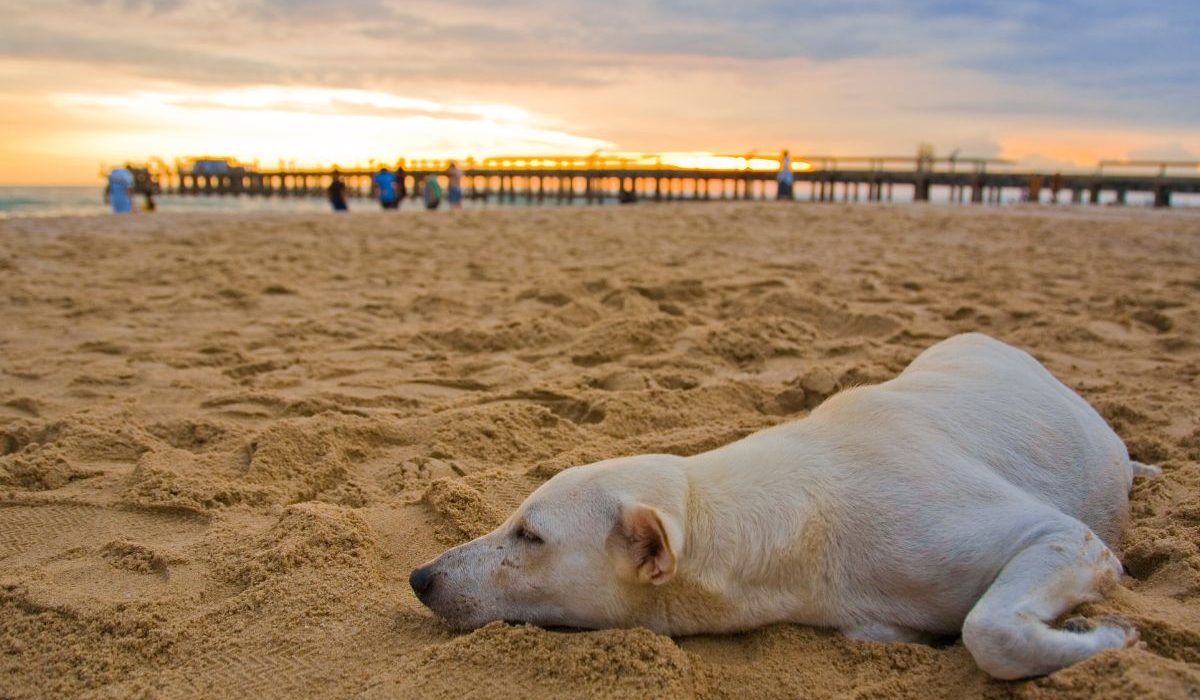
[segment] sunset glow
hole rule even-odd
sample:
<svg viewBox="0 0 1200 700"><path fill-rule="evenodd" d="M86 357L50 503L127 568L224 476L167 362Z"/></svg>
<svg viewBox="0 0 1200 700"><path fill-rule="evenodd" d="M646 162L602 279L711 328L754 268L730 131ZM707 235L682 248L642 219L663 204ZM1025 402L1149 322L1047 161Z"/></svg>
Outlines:
<svg viewBox="0 0 1200 700"><path fill-rule="evenodd" d="M703 4L686 11L650 2L594 17L595 9L571 3L546 7L521 0L498 8L471 2L240 3L236 0L123 2L50 0L10 7L0 31L0 184L95 183L103 165L217 153L249 163L356 166L405 158L572 157L656 154L670 167L773 169L779 152L842 156L911 155L920 143L932 144L938 154L1002 158L1046 168L1092 168L1101 159L1139 158L1200 159L1200 86L1189 67L1200 59L1186 21L1169 21L1170 10L1150 16L1134 8L1080 11L1051 4L960 10L872 5L870 11L824 7L801 13L767 3Z"/></svg>
<svg viewBox="0 0 1200 700"><path fill-rule="evenodd" d="M391 162L399 157L422 158L490 156L502 149L531 153L588 152L613 145L602 140L573 135L547 120L538 120L517 106L490 104L450 104L371 91L261 86L239 90L211 92L142 92L119 96L72 94L57 96L57 104L62 111L106 123L119 124L122 115L136 115L141 124L131 132L121 127L88 133L59 144L76 149L91 149L109 163L150 154L169 160L201 153L223 153L245 162L272 164L283 160L304 166L365 165L376 160Z"/></svg>

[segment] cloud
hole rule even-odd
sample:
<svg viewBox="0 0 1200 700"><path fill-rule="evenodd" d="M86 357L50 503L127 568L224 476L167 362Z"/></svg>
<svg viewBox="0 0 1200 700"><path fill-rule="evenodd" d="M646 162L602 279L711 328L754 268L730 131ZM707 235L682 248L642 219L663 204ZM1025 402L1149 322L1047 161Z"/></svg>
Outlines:
<svg viewBox="0 0 1200 700"><path fill-rule="evenodd" d="M992 139L985 137L967 137L943 144L935 151L940 155L947 155L956 151L961 158L999 158L1003 150L1001 144Z"/></svg>
<svg viewBox="0 0 1200 700"><path fill-rule="evenodd" d="M112 41L79 34L72 34L13 22L0 27L0 58L21 59L37 59L54 63L75 62L131 68L136 72L181 80L222 81L236 75L239 80L254 82L280 79L288 70L260 60L204 51L168 47L135 40Z"/></svg>
<svg viewBox="0 0 1200 700"><path fill-rule="evenodd" d="M1132 160L1166 160L1189 161L1200 161L1200 156L1197 152L1178 143L1162 143L1146 147L1130 150L1127 157Z"/></svg>
<svg viewBox="0 0 1200 700"><path fill-rule="evenodd" d="M148 106L198 110L294 112L315 115L319 114L382 117L430 117L468 121L487 120L498 123L534 124L538 121L528 111L511 105L497 104L447 103L377 91L350 89L301 88L280 86L263 86L228 90L157 92L137 92L117 96L98 94L64 94L59 97L64 105L118 109L142 109Z"/></svg>
<svg viewBox="0 0 1200 700"><path fill-rule="evenodd" d="M190 80L261 82L270 74L278 83L303 79L351 88L372 80L501 80L511 84L598 84L620 79L620 73L672 56L763 62L798 59L817 62L856 59L917 58L937 68L972 70L997 81L1065 94L1078 93L1105 104L1141 103L1148 119L1181 123L1200 119L1200 79L1193 67L1200 62L1200 3L1169 0L1150 5L1099 0L1018 0L972 3L920 0L902 4L883 0L816 0L800 4L771 0L713 1L562 0L551 4L526 0L500 2L411 0L401 3L378 0L212 0L202 3L150 0L115 2L48 0L8 14L23 17L24 28L7 32L3 42L5 54L116 62L146 74ZM984 103L978 109L1011 113L1023 106ZM33 39L49 30L59 33L55 41Z"/></svg>
<svg viewBox="0 0 1200 700"><path fill-rule="evenodd" d="M172 158L202 152L229 154L245 161L290 158L307 164L362 163L403 153L411 157L489 155L506 152L533 153L587 152L614 147L611 142L577 134L554 122L504 104L446 103L376 91L274 87L237 90L196 90L173 92L136 92L122 95L70 94L58 97L57 112L83 118L75 131L88 148L99 149L103 158L111 161L147 153Z"/></svg>
<svg viewBox="0 0 1200 700"><path fill-rule="evenodd" d="M1077 164L1070 160L1045 155L1038 153L1032 153L1016 160L1016 164L1025 169L1046 171L1053 170L1070 170L1077 167Z"/></svg>
<svg viewBox="0 0 1200 700"><path fill-rule="evenodd" d="M488 148L478 133L513 139L513 145L610 143L629 150L778 148L841 153L908 152L922 140L968 155L1043 153L1055 159L1113 157L1160 142L1191 153L1200 149L1199 3L1165 0L1152 6L1103 0L1015 0L969 3L946 0L811 0L801 3L766 0L559 0L551 4L532 0L259 0L40 0L34 3L0 0L0 99L7 106L60 94L141 99L157 93L162 105L190 113L219 109L228 119L265 110L285 119L352 117L400 121L427 129L428 143L393 144L408 149L429 145ZM113 132L110 140L132 153L145 142ZM516 128L471 129L485 122L561 134L520 133ZM502 115L512 108L522 109L530 121ZM503 104L501 112L471 111Z"/></svg>

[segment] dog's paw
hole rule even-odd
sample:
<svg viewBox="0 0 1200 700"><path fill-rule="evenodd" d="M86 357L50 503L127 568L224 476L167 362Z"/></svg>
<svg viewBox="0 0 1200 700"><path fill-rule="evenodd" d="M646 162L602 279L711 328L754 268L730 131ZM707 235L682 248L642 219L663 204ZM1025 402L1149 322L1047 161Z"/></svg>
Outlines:
<svg viewBox="0 0 1200 700"><path fill-rule="evenodd" d="M1114 614L1106 614L1094 620L1079 616L1072 617L1064 620L1060 626L1062 631L1078 634L1087 634L1093 636L1099 643L1099 648L1117 648L1130 647L1145 648L1145 643L1140 641L1140 635L1134 624L1123 616Z"/></svg>
<svg viewBox="0 0 1200 700"><path fill-rule="evenodd" d="M1061 630L1073 633L1084 633L1092 631L1095 627L1095 623L1087 618L1080 616L1075 616L1063 621L1060 627Z"/></svg>
<svg viewBox="0 0 1200 700"><path fill-rule="evenodd" d="M1144 643L1140 639L1140 635L1135 625L1129 620L1123 616L1114 614L1109 614L1099 617L1097 629L1106 629L1120 634L1123 641L1123 647L1145 647Z"/></svg>

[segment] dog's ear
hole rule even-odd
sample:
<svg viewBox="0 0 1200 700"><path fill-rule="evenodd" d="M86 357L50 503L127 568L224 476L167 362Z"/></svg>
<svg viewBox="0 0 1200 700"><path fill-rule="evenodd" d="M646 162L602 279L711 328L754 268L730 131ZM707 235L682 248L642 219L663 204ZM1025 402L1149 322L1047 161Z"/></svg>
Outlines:
<svg viewBox="0 0 1200 700"><path fill-rule="evenodd" d="M676 546L681 538L677 528L667 526L661 513L652 507L642 504L632 504L622 507L618 522L613 531L614 544L624 569L638 580L656 585L661 585L671 580L675 574L677 566ZM671 531L675 531L675 537L670 536Z"/></svg>

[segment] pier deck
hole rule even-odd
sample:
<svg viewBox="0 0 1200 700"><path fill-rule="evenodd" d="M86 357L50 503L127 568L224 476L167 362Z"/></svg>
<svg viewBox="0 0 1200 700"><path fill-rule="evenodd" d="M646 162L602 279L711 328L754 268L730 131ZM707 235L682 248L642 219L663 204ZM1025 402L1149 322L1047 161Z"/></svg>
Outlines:
<svg viewBox="0 0 1200 700"><path fill-rule="evenodd" d="M914 201L928 201L932 187L948 188L950 202L999 203L1005 190L1017 189L1026 201L1062 201L1125 204L1129 193L1151 193L1155 206L1170 206L1174 194L1200 194L1200 162L1162 161L1103 161L1094 172L1059 173L1007 169L1009 162L993 159L934 159L930 157L858 157L800 156L796 159L812 167L794 172L798 198L819 201L893 201L899 190ZM714 169L648 165L620 159L516 157L460 161L465 198L503 203L575 202L763 199L776 197L777 170L744 168ZM262 169L209 159L146 171L152 186L160 192L182 195L221 196L304 197L324 196L335 169ZM448 161L412 161L405 170L408 196L418 196L427 177L444 177ZM373 196L372 176L379 168L338 168L351 196Z"/></svg>

